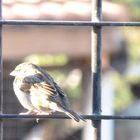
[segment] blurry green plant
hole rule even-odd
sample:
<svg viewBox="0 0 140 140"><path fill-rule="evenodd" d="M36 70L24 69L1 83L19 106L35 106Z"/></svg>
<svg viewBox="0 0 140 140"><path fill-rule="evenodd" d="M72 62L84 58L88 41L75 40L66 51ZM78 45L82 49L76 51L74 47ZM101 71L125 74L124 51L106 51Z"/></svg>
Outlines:
<svg viewBox="0 0 140 140"><path fill-rule="evenodd" d="M126 7L130 9L131 12L129 13L133 19L139 21L140 19L140 7L139 9L140 4L140 0L112 0L112 2L118 3L126 5Z"/></svg>
<svg viewBox="0 0 140 140"><path fill-rule="evenodd" d="M134 97L130 89L130 84L132 84L140 82L140 78L137 74L137 76L124 75L120 75L116 73L115 73L113 77L115 85L115 96L114 101L115 109L117 112L121 111L126 108L129 104L133 102L135 98ZM130 59L129 63L130 65L139 63L140 61L140 40L139 42L140 28L138 27L123 27L124 34L128 45L128 50ZM131 20L139 21L140 19L140 7L139 9L140 4L140 0L113 0L111 1L117 3L122 4L128 8L130 12L129 13Z"/></svg>
<svg viewBox="0 0 140 140"><path fill-rule="evenodd" d="M130 58L130 62L131 64L138 63L140 60L140 43L139 38L140 32L140 28L136 27L126 27L124 28L123 29L123 33L124 31L125 38L128 43L128 49Z"/></svg>
<svg viewBox="0 0 140 140"><path fill-rule="evenodd" d="M126 108L133 100L133 96L131 90L130 92L130 88L128 82L126 80L125 76L123 76L117 73L114 73L113 78L115 86L115 93L114 104L114 108L116 112L119 112Z"/></svg>
<svg viewBox="0 0 140 140"><path fill-rule="evenodd" d="M52 55L50 54L33 54L28 56L27 56L24 61L32 62L32 63L42 66L62 66L67 64L69 60L67 56L63 54Z"/></svg>

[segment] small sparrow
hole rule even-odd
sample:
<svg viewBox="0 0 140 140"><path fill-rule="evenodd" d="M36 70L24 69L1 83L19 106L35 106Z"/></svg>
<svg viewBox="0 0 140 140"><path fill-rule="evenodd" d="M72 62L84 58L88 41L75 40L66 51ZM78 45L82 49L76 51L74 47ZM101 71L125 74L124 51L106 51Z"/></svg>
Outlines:
<svg viewBox="0 0 140 140"><path fill-rule="evenodd" d="M34 64L26 62L26 63L19 64L10 74L11 75L15 77L13 84L14 91L19 101L24 108L28 110L25 114L30 115L37 114L51 114L56 111L65 113L66 114L73 119L78 122L81 120L85 120L82 117L70 109L69 106L68 100L66 95L63 91L57 84L49 74L45 71L39 67Z"/></svg>

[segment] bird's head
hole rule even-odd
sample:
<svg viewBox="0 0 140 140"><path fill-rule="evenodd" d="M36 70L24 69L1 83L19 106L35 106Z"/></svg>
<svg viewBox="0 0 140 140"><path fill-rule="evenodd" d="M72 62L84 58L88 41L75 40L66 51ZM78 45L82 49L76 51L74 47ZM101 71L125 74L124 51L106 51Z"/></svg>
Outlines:
<svg viewBox="0 0 140 140"><path fill-rule="evenodd" d="M31 75L29 74L34 73L36 65L33 64L28 62L24 62L26 63L22 63L16 66L16 67L10 74L10 75L15 77L19 75Z"/></svg>

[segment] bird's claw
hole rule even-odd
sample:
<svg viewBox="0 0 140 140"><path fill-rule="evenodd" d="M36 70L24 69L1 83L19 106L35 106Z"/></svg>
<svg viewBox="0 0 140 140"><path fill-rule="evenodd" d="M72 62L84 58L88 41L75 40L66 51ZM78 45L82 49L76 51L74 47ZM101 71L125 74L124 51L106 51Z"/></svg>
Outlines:
<svg viewBox="0 0 140 140"><path fill-rule="evenodd" d="M37 112L36 116L37 115L50 115L50 113L42 112Z"/></svg>
<svg viewBox="0 0 140 140"><path fill-rule="evenodd" d="M35 110L30 110L26 112L22 112L18 114L20 115L36 115L38 112Z"/></svg>

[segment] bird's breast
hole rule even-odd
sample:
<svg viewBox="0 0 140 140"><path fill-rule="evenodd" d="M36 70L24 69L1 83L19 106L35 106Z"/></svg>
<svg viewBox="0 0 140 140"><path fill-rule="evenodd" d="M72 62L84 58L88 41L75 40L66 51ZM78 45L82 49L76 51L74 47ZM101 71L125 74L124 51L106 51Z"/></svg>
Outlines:
<svg viewBox="0 0 140 140"><path fill-rule="evenodd" d="M13 85L15 93L19 101L23 107L29 110L33 109L34 108L31 102L31 100L30 95L25 93L19 89L19 87L14 84L14 87Z"/></svg>

